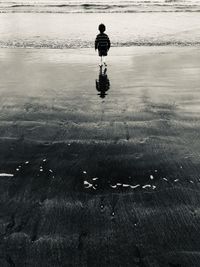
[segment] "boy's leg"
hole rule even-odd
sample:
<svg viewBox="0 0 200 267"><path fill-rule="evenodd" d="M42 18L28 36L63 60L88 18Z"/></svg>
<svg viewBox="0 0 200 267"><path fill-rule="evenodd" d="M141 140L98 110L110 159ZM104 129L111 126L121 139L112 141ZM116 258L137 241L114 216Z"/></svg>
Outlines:
<svg viewBox="0 0 200 267"><path fill-rule="evenodd" d="M100 58L100 64L98 65L102 66L103 65L102 60L102 55Z"/></svg>
<svg viewBox="0 0 200 267"><path fill-rule="evenodd" d="M105 60L105 56L103 56L103 63L106 67L107 65Z"/></svg>

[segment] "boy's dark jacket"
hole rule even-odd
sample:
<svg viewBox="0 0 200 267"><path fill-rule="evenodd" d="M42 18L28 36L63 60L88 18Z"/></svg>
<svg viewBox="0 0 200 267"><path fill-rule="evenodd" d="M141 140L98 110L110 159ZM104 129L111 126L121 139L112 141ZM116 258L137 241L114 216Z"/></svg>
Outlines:
<svg viewBox="0 0 200 267"><path fill-rule="evenodd" d="M96 49L101 50L106 50L108 51L110 47L110 41L108 35L104 33L100 33L96 36L95 43L95 51Z"/></svg>

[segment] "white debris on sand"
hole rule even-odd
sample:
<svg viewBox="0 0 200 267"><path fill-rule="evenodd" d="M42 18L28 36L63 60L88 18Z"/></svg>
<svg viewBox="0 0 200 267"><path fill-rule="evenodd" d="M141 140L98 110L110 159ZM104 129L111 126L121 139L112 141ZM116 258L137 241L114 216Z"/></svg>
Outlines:
<svg viewBox="0 0 200 267"><path fill-rule="evenodd" d="M148 184L141 187L144 189L147 188L151 188L151 185Z"/></svg>
<svg viewBox="0 0 200 267"><path fill-rule="evenodd" d="M15 174L4 173L0 173L0 177L13 177L14 175Z"/></svg>
<svg viewBox="0 0 200 267"><path fill-rule="evenodd" d="M133 189L134 189L141 186L139 185L141 184L138 184L136 185L129 186Z"/></svg>
<svg viewBox="0 0 200 267"><path fill-rule="evenodd" d="M84 184L85 188L89 188L93 187L93 184L89 183L88 181L84 181Z"/></svg>

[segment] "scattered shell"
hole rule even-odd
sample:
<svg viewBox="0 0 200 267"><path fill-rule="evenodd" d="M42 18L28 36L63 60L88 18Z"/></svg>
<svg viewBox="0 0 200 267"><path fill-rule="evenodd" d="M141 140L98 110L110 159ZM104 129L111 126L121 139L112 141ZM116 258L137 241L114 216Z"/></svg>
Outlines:
<svg viewBox="0 0 200 267"><path fill-rule="evenodd" d="M150 175L150 179L153 180L154 179L153 175Z"/></svg>
<svg viewBox="0 0 200 267"><path fill-rule="evenodd" d="M179 180L180 179L175 179L174 182L178 182Z"/></svg>
<svg viewBox="0 0 200 267"><path fill-rule="evenodd" d="M163 178L164 181L168 181L168 179L167 178Z"/></svg>

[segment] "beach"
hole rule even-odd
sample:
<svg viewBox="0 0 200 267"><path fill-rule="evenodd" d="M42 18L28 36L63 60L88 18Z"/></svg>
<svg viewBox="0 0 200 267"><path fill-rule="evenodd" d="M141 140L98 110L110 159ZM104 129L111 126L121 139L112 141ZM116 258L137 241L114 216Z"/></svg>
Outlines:
<svg viewBox="0 0 200 267"><path fill-rule="evenodd" d="M135 13L71 13L67 14L53 13L20 13L0 13L0 48L47 48L51 49L94 48L94 41L95 37L98 33L98 24L104 22L107 26L107 33L111 39L112 47L152 46L199 46L200 42L200 29L199 24L200 16L200 12L157 12Z"/></svg>
<svg viewBox="0 0 200 267"><path fill-rule="evenodd" d="M106 80L108 85L105 90L98 91L95 83L100 81L100 75L97 56L93 48L65 49L46 49L0 48L0 94L1 98L0 127L0 236L0 266L64 266L130 266L163 267L175 266L188 267L199 267L199 226L200 219L199 208L200 162L199 123L200 119L199 110L200 95L199 90L200 55L198 46L186 47L165 46L111 47L107 61Z"/></svg>

